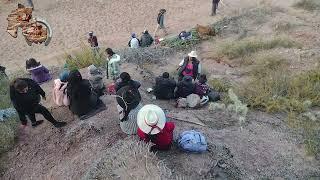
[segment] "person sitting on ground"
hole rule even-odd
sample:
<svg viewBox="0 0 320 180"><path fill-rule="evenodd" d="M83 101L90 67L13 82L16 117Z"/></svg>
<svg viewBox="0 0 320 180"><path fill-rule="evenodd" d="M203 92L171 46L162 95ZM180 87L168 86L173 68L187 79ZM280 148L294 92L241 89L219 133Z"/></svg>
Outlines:
<svg viewBox="0 0 320 180"><path fill-rule="evenodd" d="M64 82L59 79L55 79L54 82L54 86L52 94L53 98L53 102L54 101L56 105L61 106L69 106L70 102L68 97L67 94L67 82Z"/></svg>
<svg viewBox="0 0 320 180"><path fill-rule="evenodd" d="M78 70L74 70L70 72L68 82L67 88L67 92L70 102L69 108L72 112L72 113L77 115L80 117L87 114L88 113L92 110L96 109L97 105L98 105L99 99L95 92L93 90L92 92L92 87L89 81L90 80L83 79L79 71Z"/></svg>
<svg viewBox="0 0 320 180"><path fill-rule="evenodd" d="M36 121L35 113L39 113L43 115L43 116L57 128L65 126L67 124L64 122L60 122L54 119L54 118L51 114L45 107L40 104L41 99L40 94L45 101L46 99L46 95L42 88L34 81L30 79L26 78L17 78L11 83L10 88L10 98L12 103L14 107L17 111L22 125L27 126L27 121L26 116L28 116L31 122L33 127L35 127L43 123L43 120Z"/></svg>
<svg viewBox="0 0 320 180"><path fill-rule="evenodd" d="M51 76L49 70L38 62L33 58L30 58L30 59L26 61L26 68L31 74L32 79L36 82L40 84L45 82L51 80L52 77Z"/></svg>
<svg viewBox="0 0 320 180"><path fill-rule="evenodd" d="M142 34L140 41L141 48L142 47L147 47L151 46L154 40L147 30L145 29L143 33Z"/></svg>
<svg viewBox="0 0 320 180"><path fill-rule="evenodd" d="M69 75L70 71L68 68L68 66L69 65L65 64L63 69L59 75L59 78L61 82L67 82L68 80Z"/></svg>
<svg viewBox="0 0 320 180"><path fill-rule="evenodd" d="M8 77L5 71L7 69L3 66L0 66L0 79L4 78L8 78Z"/></svg>
<svg viewBox="0 0 320 180"><path fill-rule="evenodd" d="M186 98L186 97L194 92L195 86L192 81L192 77L190 76L184 76L182 80L183 81L178 82L177 87L177 89L175 93L175 97L178 98Z"/></svg>
<svg viewBox="0 0 320 180"><path fill-rule="evenodd" d="M188 56L183 59L179 64L178 74L179 76L179 81L185 76L190 76L195 80L201 72L201 66L200 62L197 58L197 54L196 51L191 51L188 55Z"/></svg>
<svg viewBox="0 0 320 180"><path fill-rule="evenodd" d="M131 48L139 48L140 44L140 42L138 38L137 38L135 33L132 33L131 38L128 43L128 46Z"/></svg>
<svg viewBox="0 0 320 180"><path fill-rule="evenodd" d="M137 122L137 115L139 111L142 107L141 103L141 96L138 90L134 88L131 86L125 86L118 90L116 99L118 104L117 107L119 113L120 125L121 128L123 132L130 135L131 134L136 134L138 129Z"/></svg>
<svg viewBox="0 0 320 180"><path fill-rule="evenodd" d="M139 89L141 85L138 81L132 80L130 75L126 72L122 72L120 75L120 79L119 80L115 85L116 92L117 91L121 88L125 86L131 86L138 90Z"/></svg>
<svg viewBox="0 0 320 180"><path fill-rule="evenodd" d="M164 150L169 150L171 147L173 140L173 132L175 128L175 124L172 122L166 122L166 116L163 110L158 106L152 104L148 104L148 105L143 106L138 113L137 118L138 129L137 133L140 139L146 141L144 142L148 142L150 141L156 145L151 146L151 151Z"/></svg>
<svg viewBox="0 0 320 180"><path fill-rule="evenodd" d="M100 69L99 69L95 66L94 65L90 65L88 68L89 72L88 71L89 79L89 80L92 86L94 91L95 91L98 96L102 96L103 95L105 90L105 86L103 80L103 75Z"/></svg>
<svg viewBox="0 0 320 180"><path fill-rule="evenodd" d="M201 97L200 105L202 105L208 102L209 100L208 93L209 95L210 89L210 88L208 84L207 83L207 79L206 75L202 74L201 76L200 74L199 81L195 83L195 94L199 95L200 99Z"/></svg>
<svg viewBox="0 0 320 180"><path fill-rule="evenodd" d="M106 51L107 59L106 67L107 71L106 73L107 75L107 79L109 79L109 76L112 80L116 81L119 77L120 71L120 57L117 53L116 55L111 48L108 48L104 51Z"/></svg>
<svg viewBox="0 0 320 180"><path fill-rule="evenodd" d="M176 87L176 82L172 77L171 79L168 72L164 72L163 75L156 78L156 83L154 89L154 95L155 95L157 99L173 99L174 97L174 91Z"/></svg>

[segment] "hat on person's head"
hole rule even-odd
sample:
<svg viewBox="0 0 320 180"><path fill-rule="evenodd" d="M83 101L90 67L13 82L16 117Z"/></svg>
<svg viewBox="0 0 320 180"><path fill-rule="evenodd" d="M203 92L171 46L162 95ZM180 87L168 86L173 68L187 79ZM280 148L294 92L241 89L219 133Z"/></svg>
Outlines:
<svg viewBox="0 0 320 180"><path fill-rule="evenodd" d="M159 106L151 104L150 104L143 106L138 113L137 118L137 122L138 126L144 133L152 135L154 134L158 134L164 128L166 121L166 117L164 112Z"/></svg>
<svg viewBox="0 0 320 180"><path fill-rule="evenodd" d="M90 74L94 75L97 74L101 74L100 70L94 65L93 64L88 67L89 73Z"/></svg>
<svg viewBox="0 0 320 180"><path fill-rule="evenodd" d="M192 51L187 55L190 57L192 57L197 58L197 54L196 51Z"/></svg>
<svg viewBox="0 0 320 180"><path fill-rule="evenodd" d="M130 86L124 86L117 91L116 95L117 95L116 99L118 104L126 111L133 109L139 104L141 100L141 96L138 90Z"/></svg>
<svg viewBox="0 0 320 180"><path fill-rule="evenodd" d="M136 36L135 32L134 34L133 32L131 35L132 38L135 38Z"/></svg>
<svg viewBox="0 0 320 180"><path fill-rule="evenodd" d="M87 34L92 35L93 35L93 31L91 31Z"/></svg>
<svg viewBox="0 0 320 180"><path fill-rule="evenodd" d="M146 29L145 28L143 32L144 34L148 33L148 30Z"/></svg>

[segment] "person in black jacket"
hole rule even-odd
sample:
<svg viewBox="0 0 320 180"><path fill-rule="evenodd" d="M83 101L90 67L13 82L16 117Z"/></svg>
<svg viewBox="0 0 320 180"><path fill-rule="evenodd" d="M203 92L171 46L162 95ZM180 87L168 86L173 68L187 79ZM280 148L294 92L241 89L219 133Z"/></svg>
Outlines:
<svg viewBox="0 0 320 180"><path fill-rule="evenodd" d="M157 99L170 99L174 98L174 91L176 87L176 82L172 77L171 79L168 72L164 72L163 75L156 78L156 83L154 89L154 95L155 95Z"/></svg>
<svg viewBox="0 0 320 180"><path fill-rule="evenodd" d="M42 114L43 116L57 128L65 126L66 124L67 123L63 122L56 121L49 111L43 106L38 103L42 100L41 99L40 94L45 101L46 98L45 93L41 87L34 81L30 79L24 78L18 78L11 83L10 88L10 98L13 104L13 105L17 111L22 125L27 125L27 121L26 116L27 115L32 123L32 126L35 127L39 125L44 121L42 120L36 121L35 114L38 113Z"/></svg>
<svg viewBox="0 0 320 180"><path fill-rule="evenodd" d="M195 86L193 82L192 81L192 77L190 76L184 76L182 80L183 81L180 81L177 85L177 90L175 94L175 97L178 98L183 97L181 98L186 98L186 97L194 92Z"/></svg>
<svg viewBox="0 0 320 180"><path fill-rule="evenodd" d="M8 78L8 77L5 71L7 69L3 66L0 66L0 79L4 78Z"/></svg>
<svg viewBox="0 0 320 180"><path fill-rule="evenodd" d="M96 109L99 103L99 99L97 95L93 90L89 80L83 79L79 71L78 70L74 70L70 72L68 81L67 90L67 94L69 98L70 102L69 108L72 112L73 113L79 116L79 117L85 115L91 111L92 110Z"/></svg>
<svg viewBox="0 0 320 180"><path fill-rule="evenodd" d="M138 81L136 81L132 80L130 75L126 72L122 72L120 75L120 81L115 84L115 87L116 91L117 91L123 87L128 85L133 87L137 89L139 89L141 85Z"/></svg>
<svg viewBox="0 0 320 180"><path fill-rule="evenodd" d="M146 28L142 34L142 35L140 39L140 46L143 47L147 47L151 46L154 40L147 30L146 31Z"/></svg>

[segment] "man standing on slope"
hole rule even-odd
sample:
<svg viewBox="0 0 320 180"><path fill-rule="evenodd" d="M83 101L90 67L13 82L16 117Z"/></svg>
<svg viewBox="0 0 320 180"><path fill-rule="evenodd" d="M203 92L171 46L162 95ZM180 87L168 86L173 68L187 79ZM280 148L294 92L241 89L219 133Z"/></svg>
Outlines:
<svg viewBox="0 0 320 180"><path fill-rule="evenodd" d="M221 0L212 0L212 9L211 16L212 16L216 15L216 11L218 7L218 5L220 1Z"/></svg>
<svg viewBox="0 0 320 180"><path fill-rule="evenodd" d="M154 33L154 37L155 37L158 30L161 29L164 31L165 35L166 35L168 34L164 25L164 19L166 11L165 9L160 9L160 10L157 17L157 25L156 29Z"/></svg>
<svg viewBox="0 0 320 180"><path fill-rule="evenodd" d="M97 55L99 51L98 40L97 42L97 37L93 35L93 34L92 30L90 33L89 31L89 35L88 42L90 45L94 54Z"/></svg>

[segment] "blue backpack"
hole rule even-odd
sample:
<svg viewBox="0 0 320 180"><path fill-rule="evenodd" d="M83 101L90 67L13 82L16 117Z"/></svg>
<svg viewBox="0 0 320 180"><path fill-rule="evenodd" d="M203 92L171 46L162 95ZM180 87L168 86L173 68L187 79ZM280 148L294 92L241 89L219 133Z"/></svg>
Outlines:
<svg viewBox="0 0 320 180"><path fill-rule="evenodd" d="M185 131L180 134L178 141L178 145L183 151L190 152L201 153L206 151L207 149L207 143L205 138L202 133L192 130L188 131Z"/></svg>

